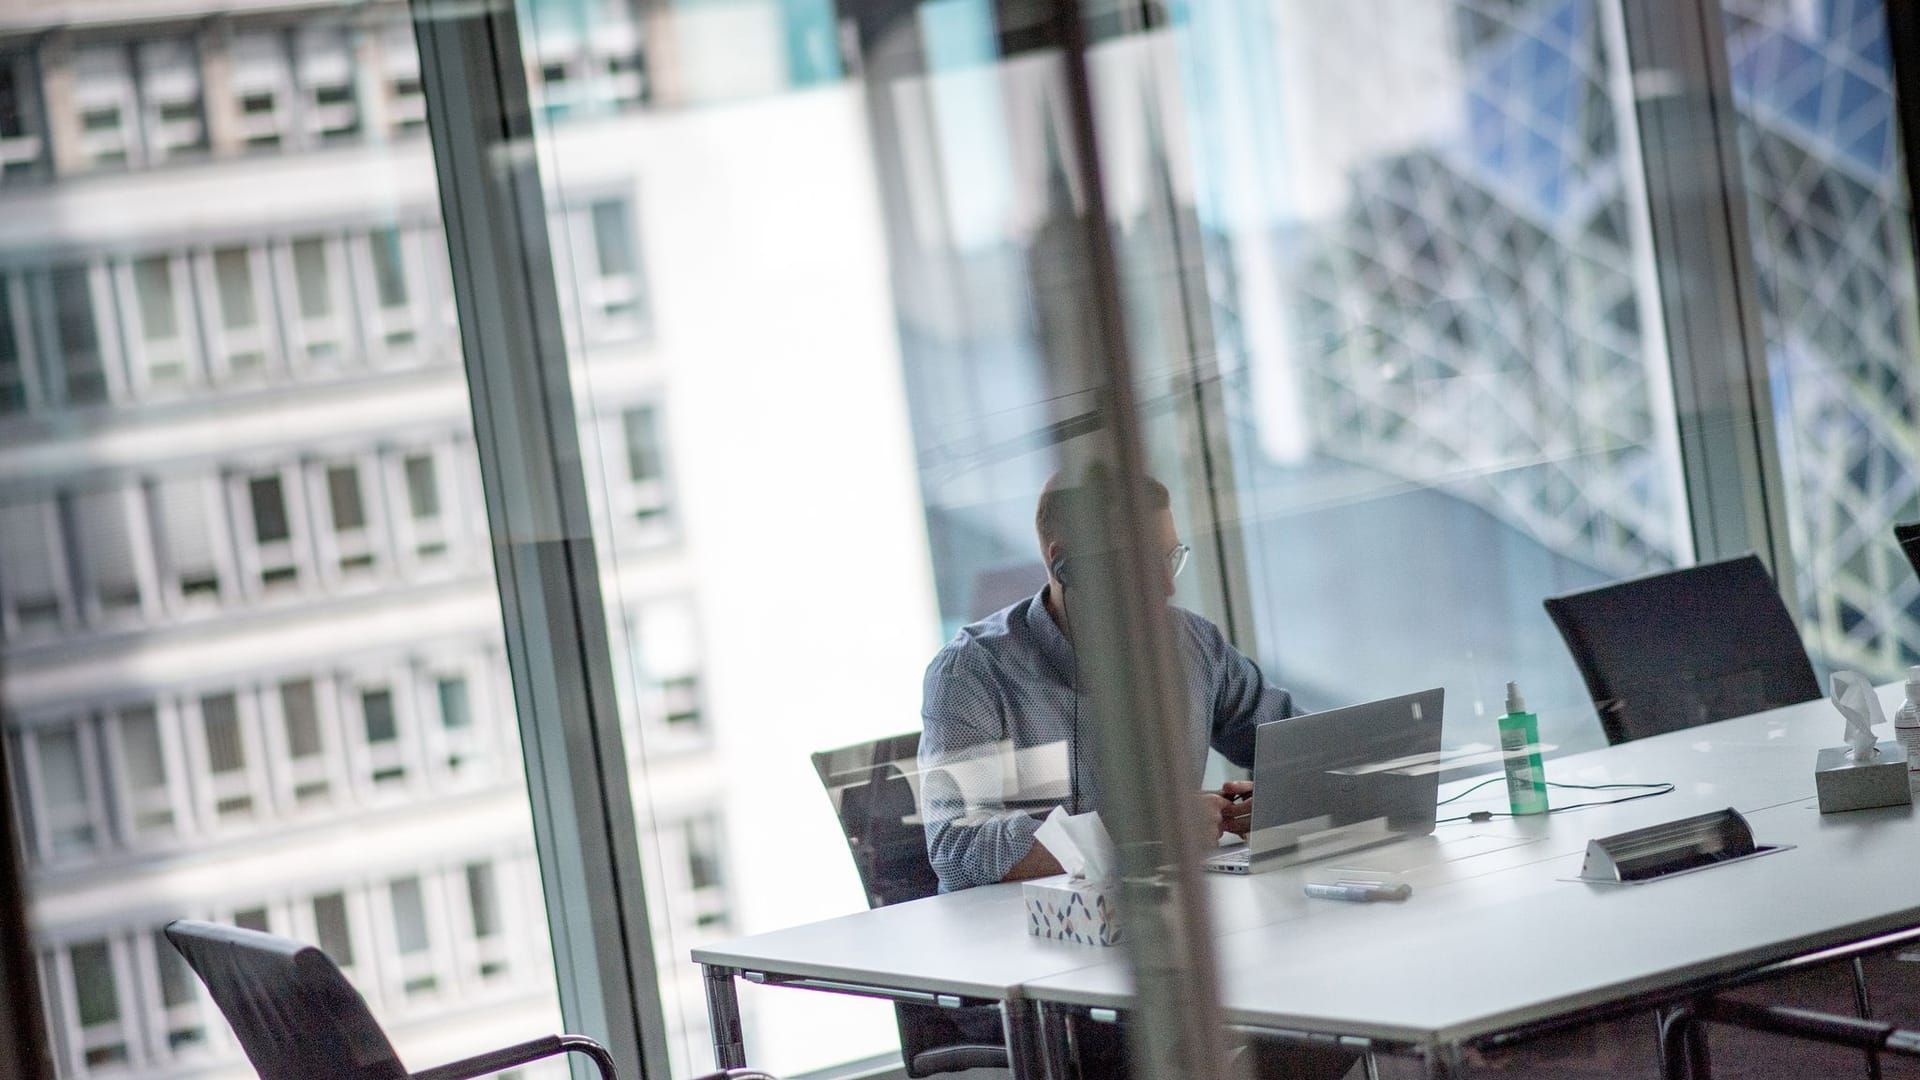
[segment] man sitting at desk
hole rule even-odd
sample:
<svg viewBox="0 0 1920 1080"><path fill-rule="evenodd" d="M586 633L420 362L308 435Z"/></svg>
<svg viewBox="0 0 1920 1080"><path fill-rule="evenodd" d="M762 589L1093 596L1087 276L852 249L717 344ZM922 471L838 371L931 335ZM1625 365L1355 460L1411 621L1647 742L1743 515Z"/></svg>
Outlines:
<svg viewBox="0 0 1920 1080"><path fill-rule="evenodd" d="M966 627L935 656L925 675L919 764L928 852L942 891L1061 873L1060 864L1033 837L1048 809L1059 804L1076 814L1100 809L1105 801L1097 765L1100 733L1085 714L1072 639L1072 591L1075 564L1092 573L1092 556L1075 551L1067 536L1067 523L1093 518L1078 501L1093 498L1091 487L1073 485L1057 472L1043 487L1036 511L1036 529L1049 580L1040 592ZM1218 627L1197 614L1169 605L1173 640L1181 662L1191 738L1190 772L1197 792L1209 744L1238 766L1251 767L1258 723L1295 715L1290 693L1267 684L1256 664L1233 648ZM1177 538L1167 487L1143 478L1160 564L1161 588L1168 599L1191 550ZM1252 783L1230 780L1217 792L1199 792L1196 809L1215 836L1248 831Z"/></svg>

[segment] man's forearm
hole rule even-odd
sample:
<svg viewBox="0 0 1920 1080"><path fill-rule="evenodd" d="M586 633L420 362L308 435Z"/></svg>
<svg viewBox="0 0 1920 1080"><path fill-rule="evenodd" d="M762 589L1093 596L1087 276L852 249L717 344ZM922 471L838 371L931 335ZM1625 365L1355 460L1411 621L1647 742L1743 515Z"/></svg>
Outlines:
<svg viewBox="0 0 1920 1080"><path fill-rule="evenodd" d="M1064 871L1063 867L1040 842L1035 841L1027 853L1011 867L1003 877L1001 881L1017 881L1060 874Z"/></svg>

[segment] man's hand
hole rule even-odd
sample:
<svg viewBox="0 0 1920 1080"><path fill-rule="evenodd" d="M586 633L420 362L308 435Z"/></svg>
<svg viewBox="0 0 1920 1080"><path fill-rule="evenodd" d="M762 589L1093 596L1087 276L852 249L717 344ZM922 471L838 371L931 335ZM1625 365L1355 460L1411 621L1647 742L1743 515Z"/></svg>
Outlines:
<svg viewBox="0 0 1920 1080"><path fill-rule="evenodd" d="M1253 792L1253 783L1249 781L1230 780L1225 782L1219 794L1228 804L1223 814L1222 829L1244 838L1250 830Z"/></svg>

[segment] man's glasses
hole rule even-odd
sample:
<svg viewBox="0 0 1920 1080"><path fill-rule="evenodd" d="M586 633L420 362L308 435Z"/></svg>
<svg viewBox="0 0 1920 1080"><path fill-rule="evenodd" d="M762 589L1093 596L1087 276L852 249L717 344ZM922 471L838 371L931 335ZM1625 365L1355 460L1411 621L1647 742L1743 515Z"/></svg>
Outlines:
<svg viewBox="0 0 1920 1080"><path fill-rule="evenodd" d="M1177 578L1187 565L1192 553L1191 547L1184 543L1179 543L1166 553L1166 557L1170 578Z"/></svg>

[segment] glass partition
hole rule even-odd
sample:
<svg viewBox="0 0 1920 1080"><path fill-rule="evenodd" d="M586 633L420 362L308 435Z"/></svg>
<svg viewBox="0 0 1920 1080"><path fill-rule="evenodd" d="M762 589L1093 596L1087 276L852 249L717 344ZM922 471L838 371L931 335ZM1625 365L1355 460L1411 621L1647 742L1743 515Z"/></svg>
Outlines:
<svg viewBox="0 0 1920 1080"><path fill-rule="evenodd" d="M1893 525L1920 519L1920 450L1916 450L1914 365L1920 347L1911 205L1896 115L1887 13L1880 0L1811 5L1755 0L1721 2L1766 350L1766 364L1784 472L1796 574L1792 586L1808 648L1822 668L1862 670L1878 681L1897 677L1920 657L1920 580L1894 540Z"/></svg>
<svg viewBox="0 0 1920 1080"><path fill-rule="evenodd" d="M250 10L190 1L129 11L108 3L9 6L0 40L0 694L38 965L58 1074L67 1077L234 1077L248 1068L237 1044L160 928L185 916L264 930L322 946L367 999L410 1067L423 1068L559 1029L559 1014L472 437L472 424L407 7L395 1Z"/></svg>

